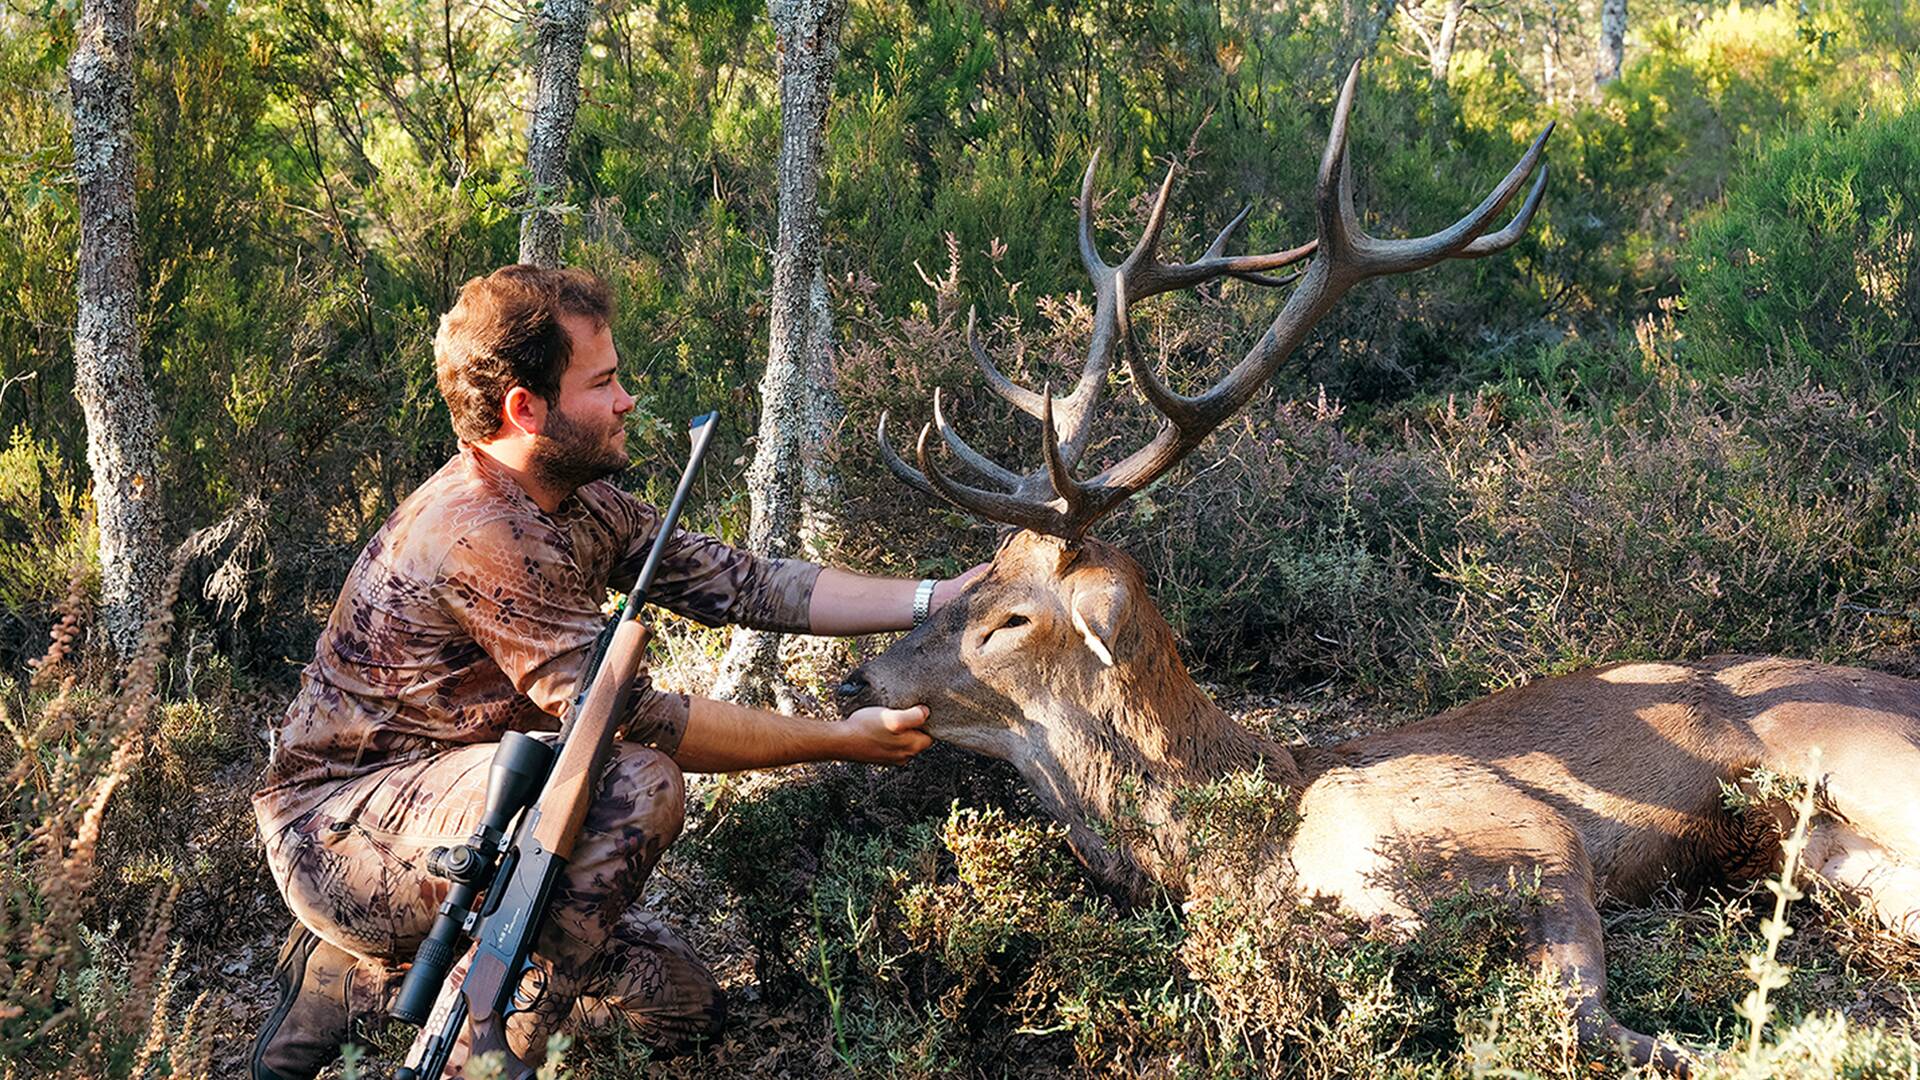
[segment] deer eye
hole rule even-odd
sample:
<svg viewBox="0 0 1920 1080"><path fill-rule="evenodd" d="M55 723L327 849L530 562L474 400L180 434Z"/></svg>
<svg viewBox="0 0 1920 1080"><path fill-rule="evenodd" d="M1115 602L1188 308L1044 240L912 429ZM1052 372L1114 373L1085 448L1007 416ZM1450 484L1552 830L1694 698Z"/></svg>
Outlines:
<svg viewBox="0 0 1920 1080"><path fill-rule="evenodd" d="M1026 625L1031 621L1028 616L1017 614L1013 614L1006 617L1002 623L982 636L979 643L979 648L987 645L994 635L1002 631L1013 629Z"/></svg>

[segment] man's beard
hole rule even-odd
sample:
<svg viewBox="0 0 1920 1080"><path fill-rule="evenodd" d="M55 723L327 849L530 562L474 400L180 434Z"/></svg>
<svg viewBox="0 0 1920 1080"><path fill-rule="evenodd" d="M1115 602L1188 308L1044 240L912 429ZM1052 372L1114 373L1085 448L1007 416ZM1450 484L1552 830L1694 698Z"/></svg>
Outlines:
<svg viewBox="0 0 1920 1080"><path fill-rule="evenodd" d="M597 431L572 419L555 407L549 409L545 430L535 436L530 458L530 468L544 485L570 492L594 481L623 471L630 464L623 451L608 446L610 431Z"/></svg>

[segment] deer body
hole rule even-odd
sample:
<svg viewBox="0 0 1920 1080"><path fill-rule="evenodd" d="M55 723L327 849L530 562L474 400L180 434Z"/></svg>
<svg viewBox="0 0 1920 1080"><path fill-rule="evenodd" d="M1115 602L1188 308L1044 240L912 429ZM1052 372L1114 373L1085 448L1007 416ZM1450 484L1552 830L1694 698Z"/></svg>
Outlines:
<svg viewBox="0 0 1920 1080"><path fill-rule="evenodd" d="M1910 796L1920 773L1920 684L1875 672L1779 658L1719 657L1693 663L1625 663L1563 675L1491 695L1420 722L1323 748L1279 746L1233 721L1192 682L1131 558L1093 539L1071 543L1023 531L1004 543L991 571L922 627L847 677L840 690L844 705L928 703L936 737L1011 762L1067 831L1076 854L1104 884L1140 899L1160 889L1180 898L1202 898L1218 887L1249 891L1256 905L1330 900L1350 916L1411 931L1420 924L1422 899L1459 881L1486 888L1537 875L1542 902L1525 931L1532 957L1566 979L1584 1037L1601 1045L1626 1044L1633 1058L1684 1070L1678 1054L1620 1026L1607 1014L1599 899L1640 902L1665 883L1748 878L1771 869L1778 851L1776 824L1728 811L1721 784L1739 785L1756 766L1805 777L1818 746L1824 816L1805 855L1810 869L1860 899L1893 929L1920 945L1920 803ZM1287 789L1298 824L1265 852L1252 881L1209 873L1181 807L1181 793L1255 769Z"/></svg>
<svg viewBox="0 0 1920 1080"><path fill-rule="evenodd" d="M844 706L927 704L935 737L1012 763L1067 831L1074 850L1098 878L1131 895L1229 890L1257 905L1328 899L1360 918L1411 929L1422 917L1420 878L1496 886L1538 873L1540 899L1524 928L1535 961L1561 974L1586 1041L1627 1047L1632 1058L1684 1072L1683 1057L1617 1025L1606 1012L1599 897L1639 901L1666 880L1752 874L1777 858L1776 828L1724 810L1721 790L1759 766L1819 783L1825 811L1805 854L1808 869L1859 898L1895 931L1920 944L1920 685L1884 675L1793 660L1727 657L1686 664L1623 664L1560 676L1490 696L1418 723L1325 748L1280 747L1233 722L1192 682L1131 558L1085 534L1100 517L1168 471L1256 393L1345 292L1363 280L1505 251L1522 237L1545 191L1545 130L1481 203L1449 228L1411 240L1368 236L1354 211L1346 140L1359 66L1343 85L1317 178L1314 242L1274 254L1231 256L1225 250L1245 211L1192 263L1165 263L1157 252L1173 173L1161 187L1140 240L1118 265L1107 265L1094 244L1094 168L1082 183L1079 248L1096 296L1093 331L1075 389L1063 397L1018 387L997 370L969 326L969 345L992 390L1040 423L1043 467L1019 475L966 445L945 417L938 391L910 467L878 431L884 461L904 483L1010 528L987 575L839 687ZM1293 290L1266 332L1217 384L1192 398L1173 393L1134 349L1129 302L1222 278ZM1274 833L1251 875L1219 874L1195 848L1182 794L1253 769L1284 788L1298 827ZM1117 352L1164 424L1150 441L1086 480L1075 475ZM939 469L939 445L987 487L954 480ZM1492 225L1533 174L1533 187L1507 226ZM1268 273L1310 257L1310 266L1281 279Z"/></svg>

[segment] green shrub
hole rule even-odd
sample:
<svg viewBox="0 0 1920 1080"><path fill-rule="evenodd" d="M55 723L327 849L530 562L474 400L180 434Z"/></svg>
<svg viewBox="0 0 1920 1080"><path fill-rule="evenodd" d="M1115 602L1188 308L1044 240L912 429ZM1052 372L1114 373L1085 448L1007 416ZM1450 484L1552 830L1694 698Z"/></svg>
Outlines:
<svg viewBox="0 0 1920 1080"><path fill-rule="evenodd" d="M1751 162L1730 184L1724 206L1700 219L1687 249L1684 298L1689 314L1689 357L1701 368L1717 371L1744 371L1773 357L1805 365L1824 381L1863 386L1884 378L1905 382L1920 352L1920 130L1920 110L1872 113L1851 124L1834 123L1787 138Z"/></svg>
<svg viewBox="0 0 1920 1080"><path fill-rule="evenodd" d="M90 578L96 543L91 520L90 501L74 477L65 458L51 445L17 426L0 454L0 615L8 625L0 641L0 655L17 664L43 648L46 617L67 593L76 570Z"/></svg>

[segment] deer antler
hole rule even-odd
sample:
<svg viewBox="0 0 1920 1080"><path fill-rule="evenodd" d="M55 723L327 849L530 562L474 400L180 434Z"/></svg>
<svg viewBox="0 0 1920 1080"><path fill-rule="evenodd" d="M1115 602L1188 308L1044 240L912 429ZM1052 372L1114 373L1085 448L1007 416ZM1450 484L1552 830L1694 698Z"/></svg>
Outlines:
<svg viewBox="0 0 1920 1080"><path fill-rule="evenodd" d="M1515 166L1475 209L1447 229L1416 239L1380 239L1366 234L1354 213L1348 141L1349 116L1360 73L1356 62L1339 95L1316 186L1317 240L1295 249L1259 256L1225 256L1225 245L1249 211L1230 221L1199 261L1182 264L1161 263L1156 253L1173 171L1161 185L1140 242L1118 267L1106 265L1095 247L1091 219L1093 164L1086 172L1080 202L1079 249L1097 293L1094 329L1078 384L1064 400L1020 388L993 367L969 314L969 346L995 392L1042 423L1043 466L1018 477L967 446L947 422L936 390L934 422L921 430L916 446L918 471L904 463L886 440L883 413L879 443L890 470L908 484L996 522L1076 540L1102 516L1165 473L1250 399L1350 287L1371 277L1412 272L1449 259L1482 257L1507 249L1522 236L1542 198L1548 174L1543 166L1515 218L1495 233L1486 231L1540 163L1552 124L1541 132ZM1134 349L1128 308L1132 301L1228 276L1268 286L1298 283L1266 333L1221 381L1198 396L1186 397L1168 389ZM1165 420L1151 441L1089 480L1078 481L1072 471L1086 445L1093 408L1103 390L1115 347L1120 346L1141 393ZM957 482L941 474L928 450L929 433L936 428L949 448L973 471L1004 489L997 492ZM1307 269L1280 279L1265 274L1313 254Z"/></svg>

